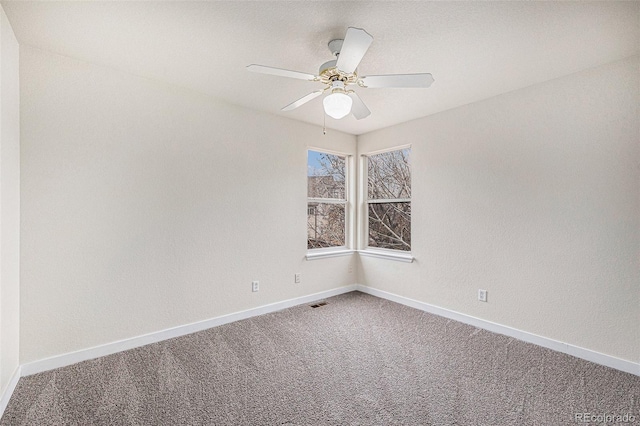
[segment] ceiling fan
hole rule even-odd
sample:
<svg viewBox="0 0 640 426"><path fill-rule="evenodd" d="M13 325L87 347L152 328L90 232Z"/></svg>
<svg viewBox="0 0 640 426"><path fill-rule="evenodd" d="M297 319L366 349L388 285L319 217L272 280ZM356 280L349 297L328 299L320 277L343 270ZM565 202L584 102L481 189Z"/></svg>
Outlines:
<svg viewBox="0 0 640 426"><path fill-rule="evenodd" d="M336 59L328 61L320 66L318 75L254 64L246 66L249 71L322 83L326 87L312 92L282 108L282 112L295 109L328 91L331 93L323 99L325 113L335 119L340 119L351 113L359 120L365 118L370 115L370 111L358 95L352 88L427 88L435 81L430 73L377 75L360 77L357 72L357 67L373 41L373 37L363 29L348 27L345 38L330 41L328 47Z"/></svg>

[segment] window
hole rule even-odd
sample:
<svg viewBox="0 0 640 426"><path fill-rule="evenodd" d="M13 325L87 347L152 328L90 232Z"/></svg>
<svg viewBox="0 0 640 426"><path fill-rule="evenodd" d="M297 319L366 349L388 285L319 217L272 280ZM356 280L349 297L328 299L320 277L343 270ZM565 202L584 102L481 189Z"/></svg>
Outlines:
<svg viewBox="0 0 640 426"><path fill-rule="evenodd" d="M406 251L411 251L411 188L410 147L366 156L367 176L368 247Z"/></svg>
<svg viewBox="0 0 640 426"><path fill-rule="evenodd" d="M308 168L307 245L308 249L314 249L346 246L347 180L347 156L317 151L308 150Z"/></svg>

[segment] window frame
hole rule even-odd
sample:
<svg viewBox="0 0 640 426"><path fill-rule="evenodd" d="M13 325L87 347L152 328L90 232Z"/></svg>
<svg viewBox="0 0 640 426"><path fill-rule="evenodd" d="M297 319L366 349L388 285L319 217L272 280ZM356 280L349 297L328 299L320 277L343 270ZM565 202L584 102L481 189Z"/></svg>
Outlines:
<svg viewBox="0 0 640 426"><path fill-rule="evenodd" d="M361 193L359 214L360 222L358 239L360 248L357 253L367 256L412 263L414 259L412 252L414 247L411 247L409 251L369 246L369 205L377 203L391 203L406 202L412 204L412 198L392 199L369 199L368 174L368 165L369 157L384 153L409 149L412 156L412 148L411 144L401 145L368 152L360 154L359 193ZM413 183L413 168L411 168L411 180ZM413 214L410 222L413 226Z"/></svg>
<svg viewBox="0 0 640 426"><path fill-rule="evenodd" d="M339 204L344 206L345 221L344 240L345 244L343 246L312 248L308 248L308 224L307 227L307 252L306 259L309 260L352 254L355 240L353 231L355 228L355 210L353 207L353 199L352 195L356 193L355 188L354 169L354 155L345 152L312 146L308 146L306 150L308 168L309 151L320 152L318 153L334 155L344 158L345 162L345 178L344 199L336 198L325 198L309 197L307 188L307 211L308 213L310 203ZM308 171L306 176L308 189Z"/></svg>

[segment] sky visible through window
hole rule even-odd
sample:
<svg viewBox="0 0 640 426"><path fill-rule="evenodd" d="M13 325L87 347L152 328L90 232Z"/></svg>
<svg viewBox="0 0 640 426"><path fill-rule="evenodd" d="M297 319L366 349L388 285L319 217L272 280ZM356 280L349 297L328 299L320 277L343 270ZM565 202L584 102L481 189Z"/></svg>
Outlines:
<svg viewBox="0 0 640 426"><path fill-rule="evenodd" d="M313 176L322 175L321 168L320 159L323 153L315 151L308 150L308 176Z"/></svg>

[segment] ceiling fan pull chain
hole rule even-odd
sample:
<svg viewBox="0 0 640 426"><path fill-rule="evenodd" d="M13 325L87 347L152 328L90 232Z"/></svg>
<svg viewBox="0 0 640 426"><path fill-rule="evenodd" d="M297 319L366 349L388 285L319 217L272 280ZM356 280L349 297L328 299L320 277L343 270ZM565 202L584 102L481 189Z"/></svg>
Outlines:
<svg viewBox="0 0 640 426"><path fill-rule="evenodd" d="M326 135L326 114L323 110L323 135Z"/></svg>

